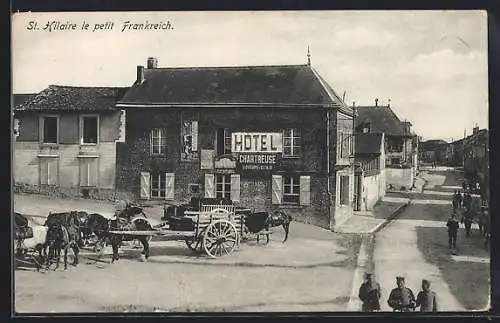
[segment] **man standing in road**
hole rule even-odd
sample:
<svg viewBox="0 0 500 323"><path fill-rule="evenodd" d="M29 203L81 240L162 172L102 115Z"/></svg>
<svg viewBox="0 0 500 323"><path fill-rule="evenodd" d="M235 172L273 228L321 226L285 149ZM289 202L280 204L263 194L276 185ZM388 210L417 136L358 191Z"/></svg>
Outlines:
<svg viewBox="0 0 500 323"><path fill-rule="evenodd" d="M405 277L401 276L396 277L397 287L392 290L389 297L388 301L388 305L396 312L405 312L414 311L415 307L415 298L413 293L410 288L405 287Z"/></svg>
<svg viewBox="0 0 500 323"><path fill-rule="evenodd" d="M471 228L473 221L474 217L474 213L472 209L472 207L467 207L465 211L464 215L462 218L462 223L464 223L466 233L466 237L470 237L471 233Z"/></svg>
<svg viewBox="0 0 500 323"><path fill-rule="evenodd" d="M422 280L422 291L419 292L417 296L416 303L416 307L420 307L420 312L437 312L437 304L436 293L430 289L430 282L426 279Z"/></svg>
<svg viewBox="0 0 500 323"><path fill-rule="evenodd" d="M446 224L448 228L448 238L449 248L451 249L455 249L456 247L457 234L459 226L458 220L456 214L454 209L452 213Z"/></svg>
<svg viewBox="0 0 500 323"><path fill-rule="evenodd" d="M379 301L381 296L381 292L380 285L375 280L372 273L365 273L365 280L362 284L359 290L359 297L363 303L362 306L362 312L371 312L380 310L380 305Z"/></svg>

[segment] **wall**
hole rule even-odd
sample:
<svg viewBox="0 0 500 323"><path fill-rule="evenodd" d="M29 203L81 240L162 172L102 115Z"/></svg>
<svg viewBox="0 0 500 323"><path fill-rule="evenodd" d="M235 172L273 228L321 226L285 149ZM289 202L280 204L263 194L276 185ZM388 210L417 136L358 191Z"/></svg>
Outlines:
<svg viewBox="0 0 500 323"><path fill-rule="evenodd" d="M388 187L391 185L393 186L392 190L400 190L403 186L406 190L410 190L413 185L414 181L414 170L411 168L386 168L386 183Z"/></svg>
<svg viewBox="0 0 500 323"><path fill-rule="evenodd" d="M382 179L383 175L379 173L371 176L367 176L363 178L363 193L362 197L361 210L364 211L369 210L373 210L374 205L376 204L383 195L381 195L381 187L383 183Z"/></svg>
<svg viewBox="0 0 500 323"><path fill-rule="evenodd" d="M14 145L14 181L19 187L38 186L40 182L38 153L49 153L58 155L59 186L63 188L75 188L65 191L67 195L80 195L79 180L79 161L78 154L84 151L99 154L98 165L98 188L105 190L113 190L115 186L116 147L115 140L118 139L119 113L108 113L101 113L99 130L100 138L99 146L91 147L82 147L78 144L79 138L79 115L67 113L60 113L59 136L60 144L53 148L39 145L39 130L38 126L39 114L35 113L24 113L19 115L20 132ZM111 194L106 191L106 195Z"/></svg>

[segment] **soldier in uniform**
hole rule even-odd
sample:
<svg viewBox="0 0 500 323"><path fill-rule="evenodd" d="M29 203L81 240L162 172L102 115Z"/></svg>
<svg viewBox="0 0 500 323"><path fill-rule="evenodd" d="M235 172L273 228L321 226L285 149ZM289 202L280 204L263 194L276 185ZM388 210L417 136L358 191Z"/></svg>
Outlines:
<svg viewBox="0 0 500 323"><path fill-rule="evenodd" d="M416 303L416 307L420 307L420 312L437 312L437 304L436 293L430 289L430 281L424 279L423 281L422 279L422 291L419 292L417 296Z"/></svg>
<svg viewBox="0 0 500 323"><path fill-rule="evenodd" d="M389 297L388 301L388 305L396 312L405 312L414 311L416 302L414 295L411 289L405 286L405 277L401 276L396 277L397 287L392 290Z"/></svg>
<svg viewBox="0 0 500 323"><path fill-rule="evenodd" d="M363 303L362 306L362 312L369 312L376 311L380 310L380 305L379 301L381 296L381 292L380 285L375 280L372 273L365 273L365 280L362 284L359 290L359 297Z"/></svg>
<svg viewBox="0 0 500 323"><path fill-rule="evenodd" d="M452 249L456 248L457 232L458 234L459 223L454 209L452 213L452 214L448 220L446 225L448 228L448 236L449 248Z"/></svg>
<svg viewBox="0 0 500 323"><path fill-rule="evenodd" d="M473 222L474 216L474 212L472 209L472 207L467 207L465 211L464 215L462 218L462 223L464 224L466 233L466 237L470 237L471 233L471 227Z"/></svg>

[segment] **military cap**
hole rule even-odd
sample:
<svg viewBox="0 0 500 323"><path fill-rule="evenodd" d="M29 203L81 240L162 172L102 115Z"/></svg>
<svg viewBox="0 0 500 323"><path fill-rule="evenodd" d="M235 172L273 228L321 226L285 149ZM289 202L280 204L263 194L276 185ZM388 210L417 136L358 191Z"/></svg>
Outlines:
<svg viewBox="0 0 500 323"><path fill-rule="evenodd" d="M396 277L396 280L399 281L404 281L405 279L406 278L402 275L400 275Z"/></svg>
<svg viewBox="0 0 500 323"><path fill-rule="evenodd" d="M427 285L430 286L430 284L431 284L429 280L425 279L424 280L423 278L422 283Z"/></svg>

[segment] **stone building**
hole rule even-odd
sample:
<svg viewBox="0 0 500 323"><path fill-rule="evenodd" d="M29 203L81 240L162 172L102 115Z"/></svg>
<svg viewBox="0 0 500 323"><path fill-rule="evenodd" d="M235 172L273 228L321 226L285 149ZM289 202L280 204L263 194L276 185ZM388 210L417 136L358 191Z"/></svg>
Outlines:
<svg viewBox="0 0 500 323"><path fill-rule="evenodd" d="M155 58L149 58L146 67L137 66L137 79L116 106L126 111L126 141L118 144L116 188L122 194L129 195L131 199L147 200L151 203L184 202L194 197L228 197L236 204L256 210L286 209L296 220L332 229L352 215L354 174L353 170L354 128L353 109L346 105L311 65L219 67L159 68Z"/></svg>

